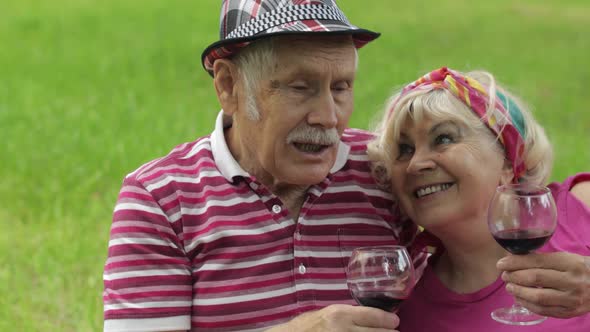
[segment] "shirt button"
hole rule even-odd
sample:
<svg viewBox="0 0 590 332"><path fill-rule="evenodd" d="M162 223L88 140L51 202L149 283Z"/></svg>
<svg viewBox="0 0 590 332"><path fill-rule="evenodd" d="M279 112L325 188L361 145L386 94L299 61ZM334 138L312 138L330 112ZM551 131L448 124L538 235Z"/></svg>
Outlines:
<svg viewBox="0 0 590 332"><path fill-rule="evenodd" d="M295 234L295 238L298 240L301 240L302 236L300 232L298 230Z"/></svg>
<svg viewBox="0 0 590 332"><path fill-rule="evenodd" d="M301 274L305 274L306 272L306 267L302 264L300 264L299 267L299 273Z"/></svg>
<svg viewBox="0 0 590 332"><path fill-rule="evenodd" d="M272 211L277 214L281 212L282 209L281 206L275 204L275 205L272 206Z"/></svg>

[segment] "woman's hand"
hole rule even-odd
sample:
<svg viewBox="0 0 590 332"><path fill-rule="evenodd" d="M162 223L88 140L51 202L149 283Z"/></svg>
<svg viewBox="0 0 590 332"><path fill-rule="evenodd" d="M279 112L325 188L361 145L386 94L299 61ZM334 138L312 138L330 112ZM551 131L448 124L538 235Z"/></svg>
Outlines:
<svg viewBox="0 0 590 332"><path fill-rule="evenodd" d="M509 293L515 296L517 302L532 311L542 315L560 318L568 318L578 316L590 312L590 257L564 252L555 253L536 253L525 255L510 255L501 259L496 266L503 271L502 278L507 284L506 288Z"/></svg>

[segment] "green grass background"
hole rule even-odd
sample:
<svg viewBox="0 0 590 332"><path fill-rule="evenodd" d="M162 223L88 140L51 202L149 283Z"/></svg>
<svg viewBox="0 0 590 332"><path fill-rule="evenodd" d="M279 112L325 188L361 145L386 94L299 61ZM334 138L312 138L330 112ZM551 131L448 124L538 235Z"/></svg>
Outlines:
<svg viewBox="0 0 590 332"><path fill-rule="evenodd" d="M173 146L211 132L218 107L210 77L200 67L200 52L217 37L219 2L215 0L3 0L0 19L0 331L98 331L102 329L102 269L106 253L111 214L122 177L142 164L169 151ZM389 0L339 0L340 5L355 24L384 33L380 39L361 50L354 114L350 126L365 128L393 89L442 64L461 70L484 68L496 73L498 79L529 102L555 145L557 160L552 179L557 181L574 172L590 170L590 90L590 5L587 0L493 0L399 1Z"/></svg>

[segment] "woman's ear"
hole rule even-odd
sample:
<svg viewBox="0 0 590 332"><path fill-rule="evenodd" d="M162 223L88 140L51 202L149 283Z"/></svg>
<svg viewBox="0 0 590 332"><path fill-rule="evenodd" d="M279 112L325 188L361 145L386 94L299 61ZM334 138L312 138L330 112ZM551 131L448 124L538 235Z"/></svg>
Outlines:
<svg viewBox="0 0 590 332"><path fill-rule="evenodd" d="M217 96L221 106L225 114L230 116L234 114L238 107L238 90L239 74L236 65L231 60L225 59L219 59L214 62L213 68L214 76L214 84Z"/></svg>
<svg viewBox="0 0 590 332"><path fill-rule="evenodd" d="M500 181L499 185L503 185L512 183L514 179L514 173L513 169L512 164L509 160L505 158L503 167L501 173Z"/></svg>

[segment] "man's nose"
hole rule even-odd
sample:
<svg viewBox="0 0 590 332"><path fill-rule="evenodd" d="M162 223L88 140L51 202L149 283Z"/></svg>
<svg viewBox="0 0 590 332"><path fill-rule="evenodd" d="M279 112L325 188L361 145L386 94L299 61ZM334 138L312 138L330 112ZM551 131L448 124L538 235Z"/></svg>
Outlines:
<svg viewBox="0 0 590 332"><path fill-rule="evenodd" d="M336 127L338 120L338 106L336 102L332 93L331 89L323 89L313 98L315 99L311 106L312 108L308 116L308 123L311 125L319 125L325 128L332 128Z"/></svg>
<svg viewBox="0 0 590 332"><path fill-rule="evenodd" d="M425 148L423 149L417 149L413 155L407 168L407 172L411 174L419 174L430 171L434 170L437 166L435 160L434 161L435 152L429 149Z"/></svg>

